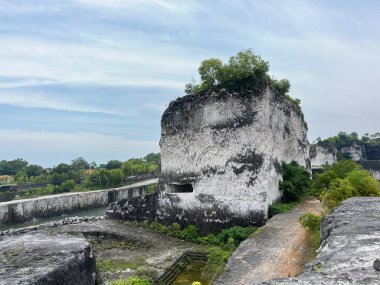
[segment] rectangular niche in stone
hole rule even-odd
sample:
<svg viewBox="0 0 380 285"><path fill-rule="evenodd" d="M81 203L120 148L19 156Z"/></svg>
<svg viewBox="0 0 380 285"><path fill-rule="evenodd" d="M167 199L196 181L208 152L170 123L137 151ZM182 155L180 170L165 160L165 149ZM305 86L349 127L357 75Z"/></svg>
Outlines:
<svg viewBox="0 0 380 285"><path fill-rule="evenodd" d="M193 186L190 184L168 184L165 186L167 193L189 193L193 192Z"/></svg>

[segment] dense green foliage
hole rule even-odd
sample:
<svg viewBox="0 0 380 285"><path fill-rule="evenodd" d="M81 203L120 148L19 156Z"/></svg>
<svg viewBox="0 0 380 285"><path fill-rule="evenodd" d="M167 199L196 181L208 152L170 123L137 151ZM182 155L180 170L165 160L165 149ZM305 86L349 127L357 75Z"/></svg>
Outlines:
<svg viewBox="0 0 380 285"><path fill-rule="evenodd" d="M317 144L321 146L330 147L334 147L338 148L350 146L354 143L360 141L360 140L357 133L355 132L351 132L353 133L349 134L345 132L339 132L338 135L322 140L321 138L317 138Z"/></svg>
<svg viewBox="0 0 380 285"><path fill-rule="evenodd" d="M299 219L301 224L308 229L312 231L320 230L321 217L313 214L311 213L304 213Z"/></svg>
<svg viewBox="0 0 380 285"><path fill-rule="evenodd" d="M151 153L143 158L133 159L123 162L116 160L112 160L107 163L97 167L95 163L89 163L82 157L75 159L69 164L65 163L61 163L51 169L46 169L37 165L30 165L27 161L20 159L9 161L4 160L0 162L0 175L12 175L15 182L19 184L32 183L38 184L35 188L14 192L10 191L1 193L0 201L9 200L15 198L25 198L51 194L82 190L98 189L121 186L139 179L148 175L152 177L158 175L160 162L160 154ZM153 185L149 192L153 192L157 189Z"/></svg>
<svg viewBox="0 0 380 285"><path fill-rule="evenodd" d="M305 195L309 191L311 184L310 173L303 167L299 166L297 162L293 161L289 164L285 163L282 164L283 174L283 180L280 184L280 188L283 192L283 197L282 202L292 202L299 201L301 197Z"/></svg>
<svg viewBox="0 0 380 285"><path fill-rule="evenodd" d="M215 278L221 273L228 259L234 250L238 247L240 243L254 233L258 229L255 227L244 227L236 226L223 230L217 234L200 235L198 230L194 225L190 225L182 230L178 223L174 223L170 226L166 226L156 222L149 223L147 220L143 222L125 222L129 224L146 227L160 232L175 237L204 246L208 258L206 263L205 272Z"/></svg>
<svg viewBox="0 0 380 285"><path fill-rule="evenodd" d="M283 192L281 202L276 202L269 206L268 211L268 219L278 214L285 213L291 210L299 204L300 199L310 192L311 182L310 174L305 168L301 166L296 162L292 161L291 163L287 163L283 162L282 165L283 179L280 183L279 187Z"/></svg>
<svg viewBox="0 0 380 285"><path fill-rule="evenodd" d="M26 175L30 177L31 176L37 176L47 172L41 166L37 165L31 165L26 161L22 159L19 158L14 160L8 161L4 160L0 161L0 175L9 175L13 176L17 174L18 172L22 172Z"/></svg>
<svg viewBox="0 0 380 285"><path fill-rule="evenodd" d="M319 197L327 208L331 209L339 205L342 201L351 197L360 196L380 196L380 183L372 176L370 172L362 170L358 164L350 160L344 160L324 167L324 172L317 175L313 185L313 192L315 196Z"/></svg>
<svg viewBox="0 0 380 285"><path fill-rule="evenodd" d="M230 249L235 248L244 240L249 236L256 231L257 227L244 227L236 226L223 230L217 235L213 234L209 234L205 236L200 235L198 229L194 225L190 225L182 230L178 223L174 223L168 227L157 222L147 223L149 222L144 222L138 224L158 231L166 234L192 242L202 244L219 246L226 249Z"/></svg>
<svg viewBox="0 0 380 285"><path fill-rule="evenodd" d="M268 74L269 70L269 63L263 60L260 56L255 54L250 48L239 52L234 56L230 57L229 61L225 63L218 59L212 58L202 61L198 70L201 81L199 84L191 83L187 84L184 91L188 94L199 94L207 90L215 90L219 88L248 88L256 84L265 83L299 108L300 106L300 99L292 99L288 94L290 87L290 82L285 79L279 81L273 78Z"/></svg>

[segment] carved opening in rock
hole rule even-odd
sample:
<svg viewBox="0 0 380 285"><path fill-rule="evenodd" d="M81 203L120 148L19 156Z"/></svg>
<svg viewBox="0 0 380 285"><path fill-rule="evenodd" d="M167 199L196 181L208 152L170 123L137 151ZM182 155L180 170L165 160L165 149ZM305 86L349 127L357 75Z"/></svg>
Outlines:
<svg viewBox="0 0 380 285"><path fill-rule="evenodd" d="M168 193L189 193L193 192L193 186L190 184L168 184L166 189Z"/></svg>

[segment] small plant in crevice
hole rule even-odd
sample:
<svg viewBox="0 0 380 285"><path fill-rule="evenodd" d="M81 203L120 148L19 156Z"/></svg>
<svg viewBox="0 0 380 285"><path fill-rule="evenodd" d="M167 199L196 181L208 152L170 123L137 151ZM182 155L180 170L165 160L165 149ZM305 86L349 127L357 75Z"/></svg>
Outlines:
<svg viewBox="0 0 380 285"><path fill-rule="evenodd" d="M322 217L319 216L311 213L306 213L302 215L301 215L299 219L300 223L307 229L308 229L311 234L312 242L312 246L315 252L319 247L320 245L320 228Z"/></svg>

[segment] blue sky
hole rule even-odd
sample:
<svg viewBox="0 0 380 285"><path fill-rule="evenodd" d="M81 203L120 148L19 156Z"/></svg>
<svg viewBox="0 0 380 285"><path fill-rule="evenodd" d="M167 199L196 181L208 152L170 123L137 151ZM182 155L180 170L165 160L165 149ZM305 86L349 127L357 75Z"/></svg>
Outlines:
<svg viewBox="0 0 380 285"><path fill-rule="evenodd" d="M309 127L309 140L334 135L339 131L378 132L378 110L380 103L380 30L380 1L241 1L97 0L36 1L0 0L0 159L25 158L31 162L49 166L81 156L90 161L101 163L114 159L124 160L159 151L160 117L170 100L183 95L184 85L197 75L198 64L205 58L218 57L224 60L242 49L252 48L270 63L273 77L290 79L292 96L300 99Z"/></svg>

